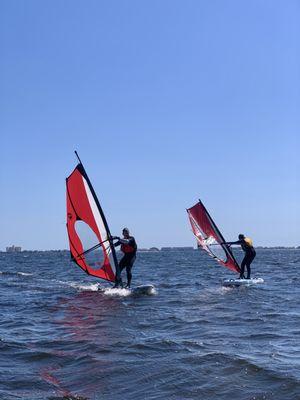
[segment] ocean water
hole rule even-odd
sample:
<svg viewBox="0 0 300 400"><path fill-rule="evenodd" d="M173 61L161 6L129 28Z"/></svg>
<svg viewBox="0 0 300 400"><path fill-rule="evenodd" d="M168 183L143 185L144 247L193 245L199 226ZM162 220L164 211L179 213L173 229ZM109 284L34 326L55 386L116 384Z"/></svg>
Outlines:
<svg viewBox="0 0 300 400"><path fill-rule="evenodd" d="M263 277L266 284L240 288L223 288L220 283L221 278L234 276L231 272L218 265L202 251L139 253L134 269L134 284L153 283L157 291L150 296L134 296L124 290L115 293L108 289L100 291L106 284L86 275L70 261L67 253L46 252L10 254L0 253L0 300L1 304L0 343L0 399L8 400L21 399L36 400L99 399L137 399L300 400L300 250L259 250L253 265L253 276Z"/></svg>

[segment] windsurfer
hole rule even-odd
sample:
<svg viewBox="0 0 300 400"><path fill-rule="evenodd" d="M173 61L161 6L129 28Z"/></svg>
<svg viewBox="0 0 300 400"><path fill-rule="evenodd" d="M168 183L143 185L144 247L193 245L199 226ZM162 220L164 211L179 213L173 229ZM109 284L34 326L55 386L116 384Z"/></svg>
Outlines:
<svg viewBox="0 0 300 400"><path fill-rule="evenodd" d="M113 245L116 247L121 245L121 250L124 254L119 263L119 277L116 277L116 281L114 287L118 288L122 284L121 273L124 268L126 268L127 277L127 281L126 288L130 288L132 277L131 270L136 259L137 245L134 237L130 235L129 228L124 228L122 232L124 238L112 237L118 241Z"/></svg>
<svg viewBox="0 0 300 400"><path fill-rule="evenodd" d="M240 245L245 253L244 259L243 260L241 264L240 279L244 278L245 265L247 269L247 275L246 279L250 279L251 271L251 270L250 266L254 259L256 255L256 252L253 246L253 243L251 239L246 237L243 234L239 234L238 239L240 240L233 242L226 242L227 245Z"/></svg>

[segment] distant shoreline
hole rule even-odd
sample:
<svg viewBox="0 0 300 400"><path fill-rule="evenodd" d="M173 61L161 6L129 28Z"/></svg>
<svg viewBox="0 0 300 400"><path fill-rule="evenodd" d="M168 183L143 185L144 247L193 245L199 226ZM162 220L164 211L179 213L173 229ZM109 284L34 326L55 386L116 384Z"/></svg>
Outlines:
<svg viewBox="0 0 300 400"><path fill-rule="evenodd" d="M198 248L188 247L162 247L161 249L157 248L148 248L150 249L144 248L138 249L138 253L151 253L162 252L195 251L199 250ZM58 253L69 253L70 251L66 249L60 250L62 249L57 249L55 250L52 249L48 250L25 250L14 252L0 251L0 253L10 254L31 253L47 252ZM256 246L255 249L262 250L300 250L300 246Z"/></svg>

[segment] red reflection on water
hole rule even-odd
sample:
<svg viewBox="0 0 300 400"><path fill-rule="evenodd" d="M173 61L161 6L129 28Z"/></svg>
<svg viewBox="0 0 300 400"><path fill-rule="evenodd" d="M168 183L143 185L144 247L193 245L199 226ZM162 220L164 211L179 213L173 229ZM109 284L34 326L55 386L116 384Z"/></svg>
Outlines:
<svg viewBox="0 0 300 400"><path fill-rule="evenodd" d="M81 366L77 367L76 376L80 377L88 375L91 369L96 366L96 370L92 372L95 377L95 381L83 383L81 379L77 379L73 384L69 381L68 385L84 385L84 392L91 396L95 395L95 393L107 392L109 388L109 382L105 379L101 379L101 376L107 368L113 367L113 361L105 359L101 355L101 348L109 348L119 341L120 325L116 322L121 319L113 317L118 314L122 316L122 304L119 298L107 297L100 292L88 291L82 291L71 297L60 300L56 306L52 309L53 323L65 332L62 339L52 341L52 347L57 341L60 347L64 340L72 349L63 350L55 349L49 350L49 353L62 359L59 364L50 365L40 369L40 375L42 379L48 383L54 385L58 395L63 396L72 396L70 390L66 388L67 384L62 382L62 378L58 378L64 371L64 376L68 376L70 380L74 379L74 367L72 365L72 359L76 360L87 357L87 361L83 361ZM96 355L94 350L88 350L91 345L96 346L99 350ZM65 373L68 368L72 371L70 374ZM87 349L83 350L83 344ZM91 361L89 366L88 358Z"/></svg>

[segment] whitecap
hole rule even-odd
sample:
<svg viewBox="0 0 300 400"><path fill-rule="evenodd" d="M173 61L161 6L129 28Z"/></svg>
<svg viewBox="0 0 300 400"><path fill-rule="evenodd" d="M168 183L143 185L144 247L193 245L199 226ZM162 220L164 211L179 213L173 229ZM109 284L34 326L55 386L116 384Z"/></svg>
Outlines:
<svg viewBox="0 0 300 400"><path fill-rule="evenodd" d="M79 290L90 291L98 291L99 289L99 283L90 284L86 284L72 283L72 282L68 285L74 288Z"/></svg>
<svg viewBox="0 0 300 400"><path fill-rule="evenodd" d="M31 273L19 272L16 273L19 275L26 276L30 276L34 274Z"/></svg>

